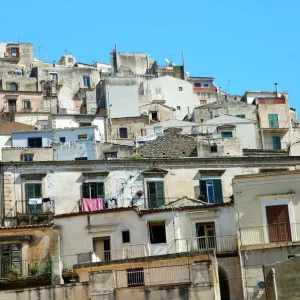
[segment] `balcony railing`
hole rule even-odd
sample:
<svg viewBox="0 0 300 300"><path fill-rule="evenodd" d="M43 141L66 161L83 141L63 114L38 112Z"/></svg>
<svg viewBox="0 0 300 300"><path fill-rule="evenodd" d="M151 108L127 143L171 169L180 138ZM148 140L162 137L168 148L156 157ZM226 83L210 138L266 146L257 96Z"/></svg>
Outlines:
<svg viewBox="0 0 300 300"><path fill-rule="evenodd" d="M158 285L180 283L188 283L191 281L190 274L189 265L178 265L176 266L171 266L151 268L142 268L123 270L119 270L115 271L116 288L120 288L130 287L145 286Z"/></svg>
<svg viewBox="0 0 300 300"><path fill-rule="evenodd" d="M148 256L147 247L143 244L135 244L129 245L130 244L123 246L122 249L97 252L90 252L77 254L77 264L89 263L100 262L115 260L133 258L140 257L144 257Z"/></svg>
<svg viewBox="0 0 300 300"><path fill-rule="evenodd" d="M300 224L294 223L290 224L285 224L266 226L249 227L245 227L241 228L240 233L241 246L252 245L261 245L273 243L283 243L296 242L300 242Z"/></svg>
<svg viewBox="0 0 300 300"><path fill-rule="evenodd" d="M0 277L3 279L16 279L30 277L34 277L45 276L50 277L52 272L51 258L45 258L47 259L35 260L21 260L20 262L16 262L12 263L10 260L9 262L3 261L1 265L0 272Z"/></svg>
<svg viewBox="0 0 300 300"><path fill-rule="evenodd" d="M176 239L176 252L199 252L209 250L215 250L216 253L224 253L237 252L237 240L235 235L224 235L220 236L206 236L194 238L184 239Z"/></svg>
<svg viewBox="0 0 300 300"><path fill-rule="evenodd" d="M41 200L35 202L35 201L20 200L16 202L15 206L13 210L15 214L16 215L20 214L31 215L53 214L55 213L55 209L54 200L49 200L49 198L41 198Z"/></svg>
<svg viewBox="0 0 300 300"><path fill-rule="evenodd" d="M271 120L267 122L260 122L260 125L261 129L266 130L272 130L276 131L283 130L288 130L291 126L290 122L286 121L281 121Z"/></svg>

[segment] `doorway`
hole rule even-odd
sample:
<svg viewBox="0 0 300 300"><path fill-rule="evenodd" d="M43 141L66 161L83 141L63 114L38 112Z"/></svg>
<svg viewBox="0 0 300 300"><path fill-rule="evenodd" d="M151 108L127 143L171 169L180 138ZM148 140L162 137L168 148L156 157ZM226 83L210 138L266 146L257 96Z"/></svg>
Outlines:
<svg viewBox="0 0 300 300"><path fill-rule="evenodd" d="M98 261L110 261L111 259L111 252L110 241L110 237L103 237L99 238L93 238L93 246L97 262Z"/></svg>
<svg viewBox="0 0 300 300"><path fill-rule="evenodd" d="M196 223L196 229L197 241L197 245L199 250L210 249L214 249L215 247L215 226L214 222L209 222L211 223Z"/></svg>
<svg viewBox="0 0 300 300"><path fill-rule="evenodd" d="M226 271L223 267L219 265L218 268L219 280L219 284L220 290L221 300L230 300L230 292L228 275Z"/></svg>

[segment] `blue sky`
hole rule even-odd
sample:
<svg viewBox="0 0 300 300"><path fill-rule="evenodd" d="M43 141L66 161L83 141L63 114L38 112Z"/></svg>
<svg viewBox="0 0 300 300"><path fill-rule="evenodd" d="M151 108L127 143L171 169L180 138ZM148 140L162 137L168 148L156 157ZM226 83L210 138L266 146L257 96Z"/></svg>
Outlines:
<svg viewBox="0 0 300 300"><path fill-rule="evenodd" d="M18 0L13 9L9 0L1 3L1 20L2 24L1 41L10 41L30 42L35 45L35 56L39 57L39 45L41 58L56 62L66 50L76 56L78 61L89 63L94 61L109 62L109 54L116 43L119 51L145 52L163 64L165 56L180 64L182 52L185 56L186 69L194 76L214 76L216 83L226 91L230 80L230 93L242 94L246 90L274 90L274 82L278 82L280 91L289 91L291 106L300 110L300 106L297 102L297 92L299 92L298 72L300 65L300 19L299 14L300 0L172 0L154 0L150 1L124 0L105 1L97 0L53 0L49 1L27 0Z"/></svg>

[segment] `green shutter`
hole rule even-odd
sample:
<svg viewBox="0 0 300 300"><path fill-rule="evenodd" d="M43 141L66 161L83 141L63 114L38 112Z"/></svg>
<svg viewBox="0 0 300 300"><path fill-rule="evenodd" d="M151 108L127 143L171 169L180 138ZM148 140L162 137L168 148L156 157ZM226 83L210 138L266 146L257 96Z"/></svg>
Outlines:
<svg viewBox="0 0 300 300"><path fill-rule="evenodd" d="M147 185L148 200L148 204L149 208L155 208L156 206L156 187L155 182L148 182Z"/></svg>
<svg viewBox="0 0 300 300"><path fill-rule="evenodd" d="M97 196L100 198L104 198L105 196L104 187L104 183L102 182L98 182L97 185Z"/></svg>
<svg viewBox="0 0 300 300"><path fill-rule="evenodd" d="M156 203L157 201L156 207L160 207L164 205L165 204L164 193L164 183L162 182L156 182L156 191L157 199Z"/></svg>
<svg viewBox="0 0 300 300"><path fill-rule="evenodd" d="M207 198L207 191L206 184L206 180L200 180L200 195L204 197L205 198L201 198L201 200L206 202L208 201Z"/></svg>
<svg viewBox="0 0 300 300"><path fill-rule="evenodd" d="M223 203L223 197L222 188L222 184L221 179L214 179L210 181L213 181L214 185L214 189L215 201L216 205L218 203Z"/></svg>
<svg viewBox="0 0 300 300"><path fill-rule="evenodd" d="M269 114L268 117L269 123L269 127L272 128L279 128L278 115L279 114Z"/></svg>
<svg viewBox="0 0 300 300"><path fill-rule="evenodd" d="M89 183L83 183L82 186L82 194L83 198L90 198L90 192L89 185L90 187Z"/></svg>

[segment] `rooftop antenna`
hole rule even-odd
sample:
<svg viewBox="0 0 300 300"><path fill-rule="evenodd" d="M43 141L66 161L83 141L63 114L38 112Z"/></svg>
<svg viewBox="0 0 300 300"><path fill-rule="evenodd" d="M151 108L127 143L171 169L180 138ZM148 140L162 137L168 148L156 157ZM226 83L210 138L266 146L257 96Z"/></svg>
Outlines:
<svg viewBox="0 0 300 300"><path fill-rule="evenodd" d="M228 93L230 96L230 90L231 80L228 80Z"/></svg>
<svg viewBox="0 0 300 300"><path fill-rule="evenodd" d="M38 45L39 51L39 61L41 59L40 52L40 51L43 46L44 45L40 45L39 47Z"/></svg>
<svg viewBox="0 0 300 300"><path fill-rule="evenodd" d="M279 97L278 88L278 83L275 83L276 97Z"/></svg>

